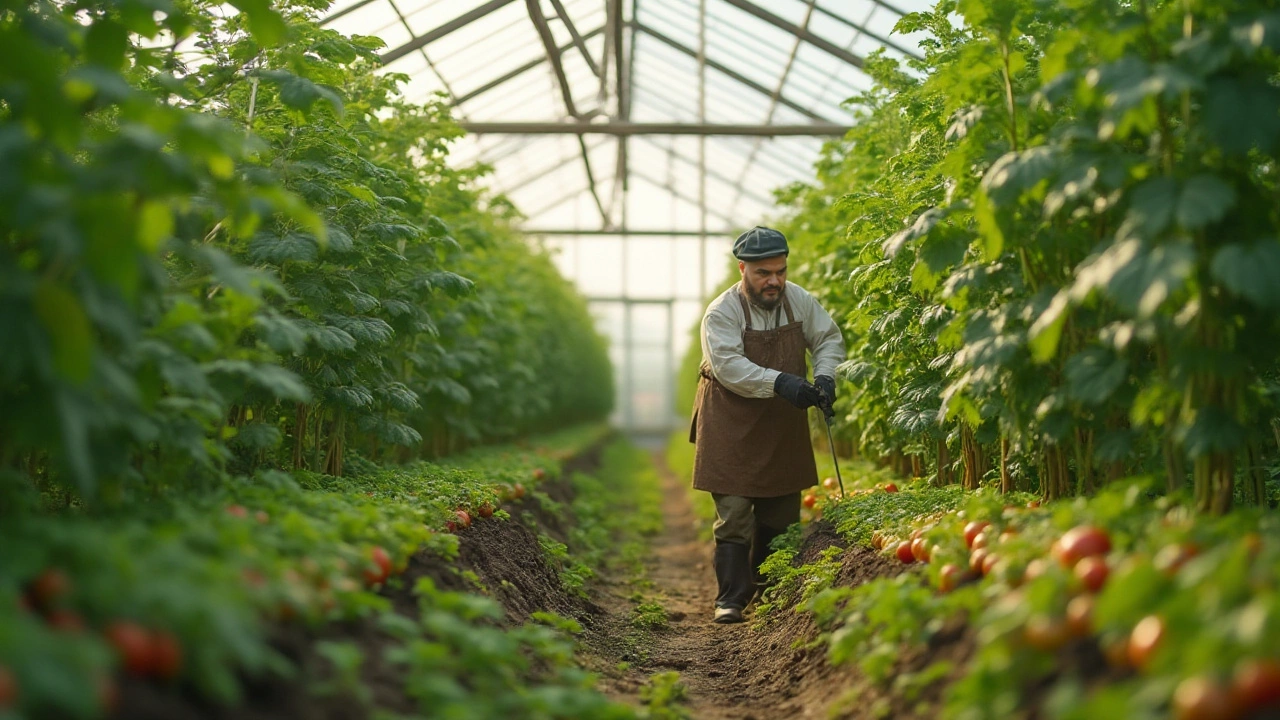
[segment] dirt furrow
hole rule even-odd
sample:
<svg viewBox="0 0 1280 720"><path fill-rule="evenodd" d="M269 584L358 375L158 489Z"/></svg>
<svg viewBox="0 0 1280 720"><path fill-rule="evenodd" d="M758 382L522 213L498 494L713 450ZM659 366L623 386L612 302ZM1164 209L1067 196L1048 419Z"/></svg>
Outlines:
<svg viewBox="0 0 1280 720"><path fill-rule="evenodd" d="M832 668L820 650L803 647L818 634L809 618L786 611L762 628L754 626L750 609L746 624L718 625L711 622L716 589L711 541L699 538L701 521L695 516L685 484L666 468L660 455L654 454L664 482L664 532L654 540L646 566L652 594L660 597L669 617L669 626L650 634L647 647L632 648L621 658L630 664L625 673L611 672L602 684L607 693L634 701L637 690L651 674L675 669L687 689L686 707L696 720L771 720L785 718L826 718L842 696L857 683L856 673L850 668ZM610 617L597 626L594 632L630 633L626 615L634 605L624 584L607 586L599 601ZM897 571L881 557L855 550L849 554L861 565L853 575L856 582ZM833 536L809 539L825 545L840 541Z"/></svg>

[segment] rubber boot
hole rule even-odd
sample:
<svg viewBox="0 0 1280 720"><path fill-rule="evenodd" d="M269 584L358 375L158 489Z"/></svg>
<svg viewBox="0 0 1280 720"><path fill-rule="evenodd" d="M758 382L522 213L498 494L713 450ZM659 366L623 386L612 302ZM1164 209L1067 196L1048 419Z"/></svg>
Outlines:
<svg viewBox="0 0 1280 720"><path fill-rule="evenodd" d="M742 611L752 598L755 589L750 561L750 550L747 545L733 542L720 542L715 545L714 565L718 583L718 593L716 601L715 623L742 622Z"/></svg>
<svg viewBox="0 0 1280 720"><path fill-rule="evenodd" d="M771 541L786 531L771 528L758 522L755 525L750 559L754 588L754 598L759 598L766 588L766 581L760 572L760 568L764 561L773 551L769 548Z"/></svg>

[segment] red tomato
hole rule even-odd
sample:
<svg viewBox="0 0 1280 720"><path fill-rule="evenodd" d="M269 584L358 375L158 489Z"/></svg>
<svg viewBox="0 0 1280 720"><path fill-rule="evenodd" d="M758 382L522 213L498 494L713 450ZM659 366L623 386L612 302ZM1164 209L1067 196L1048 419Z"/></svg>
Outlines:
<svg viewBox="0 0 1280 720"><path fill-rule="evenodd" d="M1081 559L1076 565L1074 571L1075 575L1090 592L1098 592L1106 582L1109 574L1109 568L1104 557L1092 556Z"/></svg>
<svg viewBox="0 0 1280 720"><path fill-rule="evenodd" d="M57 568L48 568L41 572L29 585L29 595L32 605L42 611L48 611L64 596L70 591L71 581L65 572Z"/></svg>
<svg viewBox="0 0 1280 720"><path fill-rule="evenodd" d="M994 553L988 553L983 559L981 565L981 571L984 575L988 575L992 573L1000 559L998 555Z"/></svg>
<svg viewBox="0 0 1280 720"><path fill-rule="evenodd" d="M486 502L476 509L476 514L482 518L488 518L492 517L494 510L491 503Z"/></svg>
<svg viewBox="0 0 1280 720"><path fill-rule="evenodd" d="M812 493L808 493L803 496L802 501L803 506L807 508L812 508L816 505L817 499L816 495Z"/></svg>
<svg viewBox="0 0 1280 720"><path fill-rule="evenodd" d="M1040 501L1036 500L1032 500L1027 503L1026 507L1030 509L1034 509L1040 507Z"/></svg>
<svg viewBox="0 0 1280 720"><path fill-rule="evenodd" d="M270 518L269 514L262 510L257 510L254 515L257 522L261 524L266 524L269 522Z"/></svg>
<svg viewBox="0 0 1280 720"><path fill-rule="evenodd" d="M990 544L990 538L987 532L984 530L973 537L970 547L974 549L985 548Z"/></svg>
<svg viewBox="0 0 1280 720"><path fill-rule="evenodd" d="M111 623L104 631L104 636L116 651L124 670L135 677L144 677L152 671L152 636L146 629L131 621L118 620Z"/></svg>
<svg viewBox="0 0 1280 720"><path fill-rule="evenodd" d="M1066 621L1071 634L1077 637L1086 637L1092 632L1092 619L1095 602L1094 596L1081 594L1075 597L1068 603L1066 610Z"/></svg>
<svg viewBox="0 0 1280 720"><path fill-rule="evenodd" d="M1111 543L1108 535L1105 530L1090 526L1078 526L1066 532L1059 540L1056 546L1056 551L1059 561L1066 567L1071 568L1082 558L1092 556L1104 555L1111 551Z"/></svg>
<svg viewBox="0 0 1280 720"><path fill-rule="evenodd" d="M965 525L963 532L966 545L972 549L975 537L983 531L990 523L983 521L971 521Z"/></svg>
<svg viewBox="0 0 1280 720"><path fill-rule="evenodd" d="M1023 577L1027 581L1033 580L1043 575L1047 570L1049 566L1044 558L1033 558L1026 566Z"/></svg>
<svg viewBox="0 0 1280 720"><path fill-rule="evenodd" d="M162 630L153 633L151 640L151 670L154 675L163 679L172 680L178 676L182 668L182 657L181 648L177 640L171 633Z"/></svg>
<svg viewBox="0 0 1280 720"><path fill-rule="evenodd" d="M516 482L512 487L512 497L517 500L523 498L526 492L525 488L522 483Z"/></svg>
<svg viewBox="0 0 1280 720"><path fill-rule="evenodd" d="M1243 712L1251 714L1264 709L1273 710L1280 709L1280 662L1272 659L1254 659L1241 662L1236 668L1231 688L1231 693L1237 705Z"/></svg>
<svg viewBox="0 0 1280 720"><path fill-rule="evenodd" d="M1138 668L1145 668L1149 661L1151 655L1158 646L1165 633L1165 622L1158 616L1152 615L1144 618L1136 625L1130 635L1128 644L1127 657L1130 664Z"/></svg>
<svg viewBox="0 0 1280 720"><path fill-rule="evenodd" d="M976 573L981 573L984 562L988 555L988 550L984 548L979 548L972 551L969 560L969 566L972 571Z"/></svg>
<svg viewBox="0 0 1280 720"><path fill-rule="evenodd" d="M19 691L16 679L12 673L7 667L0 665L0 710L6 710L15 706Z"/></svg>
<svg viewBox="0 0 1280 720"><path fill-rule="evenodd" d="M911 541L910 546L913 557L918 561L923 562L928 562L930 557L928 545L926 540L922 538L917 538Z"/></svg>
<svg viewBox="0 0 1280 720"><path fill-rule="evenodd" d="M446 530L451 533L455 533L459 530L458 525L455 521L451 520L446 522Z"/></svg>
<svg viewBox="0 0 1280 720"><path fill-rule="evenodd" d="M369 556L371 561L376 568L372 567L366 568L364 572L364 578L369 585L374 585L380 583L385 582L390 575L392 566L392 562L390 557L386 550L380 546L374 546L370 551Z"/></svg>
<svg viewBox="0 0 1280 720"><path fill-rule="evenodd" d="M544 480L546 476L546 470L540 467L533 470L533 478L536 482L540 482Z"/></svg>
<svg viewBox="0 0 1280 720"><path fill-rule="evenodd" d="M81 616L73 611L65 609L55 609L47 614L46 618L46 622L49 627L61 631L72 633L78 633L84 631L86 626Z"/></svg>
<svg viewBox="0 0 1280 720"><path fill-rule="evenodd" d="M894 493L898 492L898 487L893 483L888 483L884 486L884 490L889 493Z"/></svg>
<svg viewBox="0 0 1280 720"><path fill-rule="evenodd" d="M1171 576L1176 574L1184 564L1198 554L1198 549L1194 544L1172 543L1163 547L1156 553L1153 562L1157 569Z"/></svg>
<svg viewBox="0 0 1280 720"><path fill-rule="evenodd" d="M1037 614L1029 618L1024 628L1024 638L1029 645L1044 652L1054 652L1064 644L1069 638L1069 632L1066 622L1060 618Z"/></svg>
<svg viewBox="0 0 1280 720"><path fill-rule="evenodd" d="M943 592L949 592L957 587L962 577L962 571L956 564L946 564L941 569L939 579L939 589Z"/></svg>
<svg viewBox="0 0 1280 720"><path fill-rule="evenodd" d="M465 510L457 509L455 513L460 527L467 528L471 526L472 522L470 515Z"/></svg>
<svg viewBox="0 0 1280 720"><path fill-rule="evenodd" d="M226 511L229 515L240 518L244 518L248 516L248 512L246 508L238 504L235 504L227 506Z"/></svg>
<svg viewBox="0 0 1280 720"><path fill-rule="evenodd" d="M1179 683L1173 695L1174 717L1178 720L1230 720L1238 715L1228 690L1210 676L1192 676Z"/></svg>
<svg viewBox="0 0 1280 720"><path fill-rule="evenodd" d="M823 487L829 490L835 491L834 490L838 489L839 485L837 478L833 477L826 477L822 482Z"/></svg>
<svg viewBox="0 0 1280 720"><path fill-rule="evenodd" d="M895 552L898 559L905 564L911 564L916 561L911 549L910 541L901 541L898 545Z"/></svg>

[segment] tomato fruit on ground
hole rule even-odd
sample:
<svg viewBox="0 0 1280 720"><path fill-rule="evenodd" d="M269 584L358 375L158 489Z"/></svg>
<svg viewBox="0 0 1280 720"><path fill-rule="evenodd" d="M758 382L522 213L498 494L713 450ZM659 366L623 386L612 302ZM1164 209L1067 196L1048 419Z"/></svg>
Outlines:
<svg viewBox="0 0 1280 720"><path fill-rule="evenodd" d="M924 562L929 562L930 556L927 541L923 538L918 537L910 542L910 546L913 556L917 561Z"/></svg>
<svg viewBox="0 0 1280 720"><path fill-rule="evenodd" d="M898 487L893 483L887 483L884 487L885 492L894 493L898 492Z"/></svg>
<svg viewBox="0 0 1280 720"><path fill-rule="evenodd" d="M897 558L904 564L910 564L916 561L911 549L911 543L908 541L901 541L898 545L895 552Z"/></svg>
<svg viewBox="0 0 1280 720"><path fill-rule="evenodd" d="M825 489L829 490L836 490L839 486L837 478L833 477L828 477L823 480L822 484Z"/></svg>
<svg viewBox="0 0 1280 720"><path fill-rule="evenodd" d="M802 499L802 503L804 507L808 508L812 508L816 505L817 499L816 495L812 493L806 493Z"/></svg>
<svg viewBox="0 0 1280 720"><path fill-rule="evenodd" d="M964 528L963 533L965 541L967 547L972 548L975 539L990 523L983 521L970 521Z"/></svg>
<svg viewBox="0 0 1280 720"><path fill-rule="evenodd" d="M112 622L104 631L104 636L115 650L126 672L136 677L144 677L152 672L152 636L147 630L134 622L121 620Z"/></svg>
<svg viewBox="0 0 1280 720"><path fill-rule="evenodd" d="M1234 702L1241 711L1251 713L1265 709L1280 709L1280 661L1268 659L1243 660L1236 668L1231 687L1231 692Z"/></svg>
<svg viewBox="0 0 1280 720"><path fill-rule="evenodd" d="M176 678L181 671L183 662L181 648L175 636L168 632L161 630L152 634L151 643L151 671L157 677L168 680Z"/></svg>
<svg viewBox="0 0 1280 720"><path fill-rule="evenodd" d="M1145 668L1150 660L1150 656L1159 645L1165 633L1165 624L1163 619L1158 616L1152 615L1144 618L1135 626L1130 635L1128 643L1127 656L1129 663L1138 668Z"/></svg>
<svg viewBox="0 0 1280 720"><path fill-rule="evenodd" d="M387 551L380 546L375 546L370 550L369 558L377 569L375 571L373 567L366 568L364 572L364 578L369 585L377 584L385 581L390 576L392 567L392 561Z"/></svg>
<svg viewBox="0 0 1280 720"><path fill-rule="evenodd" d="M1111 551L1111 544L1109 536L1105 530L1091 526L1079 526L1069 530L1055 543L1054 550L1056 556L1062 565L1068 568L1074 567L1077 562L1086 557L1104 555Z"/></svg>
<svg viewBox="0 0 1280 720"><path fill-rule="evenodd" d="M979 548L972 551L970 555L969 564L970 569L976 573L981 573L983 565L989 553L986 548Z"/></svg>
<svg viewBox="0 0 1280 720"><path fill-rule="evenodd" d="M482 518L488 518L492 517L494 510L492 504L486 502L476 509L476 514Z"/></svg>
<svg viewBox="0 0 1280 720"><path fill-rule="evenodd" d="M1045 652L1053 652L1066 643L1070 636L1068 625L1063 619L1041 614L1037 614L1029 618L1024 628L1024 638L1030 646Z"/></svg>
<svg viewBox="0 0 1280 720"><path fill-rule="evenodd" d="M1084 637L1092 633L1092 620L1094 607L1096 602L1093 595L1082 594L1071 599L1068 603L1066 610L1066 619L1068 627L1072 635L1078 637Z"/></svg>
<svg viewBox="0 0 1280 720"><path fill-rule="evenodd" d="M961 569L956 564L946 564L941 569L939 577L939 589L943 592L949 592L957 587L963 576Z"/></svg>
<svg viewBox="0 0 1280 720"><path fill-rule="evenodd" d="M472 520L469 514L464 510L458 509L454 512L459 526L463 528L467 528L471 526Z"/></svg>
<svg viewBox="0 0 1280 720"><path fill-rule="evenodd" d="M71 585L70 579L65 572L57 568L48 568L43 571L30 582L28 592L30 603L37 609L43 612L50 610L55 604L59 600L69 592Z"/></svg>
<svg viewBox="0 0 1280 720"><path fill-rule="evenodd" d="M15 706L18 695L18 687L16 679L7 667L0 666L0 711Z"/></svg>
<svg viewBox="0 0 1280 720"><path fill-rule="evenodd" d="M237 504L227 506L226 510L227 514L240 518L244 518L248 516L248 511L244 506Z"/></svg>
<svg viewBox="0 0 1280 720"><path fill-rule="evenodd" d="M1181 681L1175 690L1173 698L1174 716L1177 720L1229 720L1238 716L1238 712L1227 689L1211 677L1203 676L1192 676Z"/></svg>
<svg viewBox="0 0 1280 720"><path fill-rule="evenodd" d="M1082 559L1075 565L1074 574L1090 592L1098 592L1105 583L1109 574L1109 568L1105 559L1098 556L1090 556Z"/></svg>

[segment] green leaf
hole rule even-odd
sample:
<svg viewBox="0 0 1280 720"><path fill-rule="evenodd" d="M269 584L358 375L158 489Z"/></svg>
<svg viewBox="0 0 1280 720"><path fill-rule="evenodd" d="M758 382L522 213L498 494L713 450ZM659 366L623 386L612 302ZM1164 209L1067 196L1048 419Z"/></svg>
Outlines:
<svg viewBox="0 0 1280 720"><path fill-rule="evenodd" d="M983 260L990 262L998 258L1003 251L1005 239L993 206L985 192L977 192L974 204L974 214L979 230L979 246Z"/></svg>
<svg viewBox="0 0 1280 720"><path fill-rule="evenodd" d="M1180 439L1189 455L1193 457L1217 453L1232 452L1243 446L1248 433L1228 412L1217 406L1210 406L1196 409L1190 424L1184 429Z"/></svg>
<svg viewBox="0 0 1280 720"><path fill-rule="evenodd" d="M1164 176L1157 176L1144 181L1133 189L1130 196L1131 201L1125 224L1144 238L1152 238L1164 230L1170 223L1179 198L1176 179Z"/></svg>
<svg viewBox="0 0 1280 720"><path fill-rule="evenodd" d="M1228 153L1245 154L1255 147L1265 153L1271 152L1280 133L1280 91L1267 78L1257 74L1240 77L1225 73L1210 79L1203 104L1204 124L1212 139Z"/></svg>
<svg viewBox="0 0 1280 720"><path fill-rule="evenodd" d="M1064 291L1059 291L1042 314L1038 317L1029 330L1029 349L1034 360L1039 363L1045 363L1056 354L1063 329L1068 316L1069 294Z"/></svg>
<svg viewBox="0 0 1280 720"><path fill-rule="evenodd" d="M1065 367L1068 396L1086 405L1101 405L1125 382L1129 365L1126 358L1117 355L1108 348L1091 347L1083 350L1068 358Z"/></svg>
<svg viewBox="0 0 1280 720"><path fill-rule="evenodd" d="M1220 221L1235 204L1236 198L1234 190L1225 182L1219 178L1211 175L1200 174L1192 177L1185 183L1179 199L1176 214L1178 224L1190 231Z"/></svg>
<svg viewBox="0 0 1280 720"><path fill-rule="evenodd" d="M155 201L149 201L144 203L140 211L139 217L138 240L143 250L149 253L153 253L172 235L174 228L174 221L172 212L166 203Z"/></svg>
<svg viewBox="0 0 1280 720"><path fill-rule="evenodd" d="M71 382L79 384L88 381L92 369L94 344L90 321L79 300L71 291L48 279L42 279L36 287L32 299L35 311L50 339L54 365L59 374Z"/></svg>
<svg viewBox="0 0 1280 720"><path fill-rule="evenodd" d="M89 63L99 65L111 70L118 70L122 68L129 45L128 31L122 24L110 19L100 19L93 22L86 33L85 40L85 51L86 59Z"/></svg>
<svg viewBox="0 0 1280 720"><path fill-rule="evenodd" d="M257 42L265 46L273 47L281 44L286 37L288 29L283 17L273 9L270 0L230 0L230 4L246 15L248 30Z"/></svg>
<svg viewBox="0 0 1280 720"><path fill-rule="evenodd" d="M1258 307L1271 310L1280 310L1280 243L1273 238L1250 243L1234 243L1221 248L1214 256L1210 268L1213 277L1232 293L1249 301Z"/></svg>
<svg viewBox="0 0 1280 720"><path fill-rule="evenodd" d="M1188 241L1182 240L1151 247L1134 238L1115 243L1081 265L1070 293L1073 300L1080 301L1096 288L1104 288L1106 294L1128 312L1143 316L1152 315L1165 300L1183 287L1194 271L1195 261L1195 250Z"/></svg>

